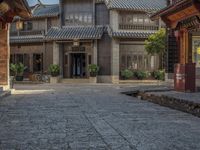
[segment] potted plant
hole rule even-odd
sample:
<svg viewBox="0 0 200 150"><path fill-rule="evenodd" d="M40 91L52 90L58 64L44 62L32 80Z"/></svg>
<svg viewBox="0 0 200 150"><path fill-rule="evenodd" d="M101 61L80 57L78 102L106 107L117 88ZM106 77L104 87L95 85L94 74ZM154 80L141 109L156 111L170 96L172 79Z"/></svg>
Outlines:
<svg viewBox="0 0 200 150"><path fill-rule="evenodd" d="M97 81L97 77L99 70L99 66L95 64L92 64L88 66L88 70L90 74L90 83L96 83Z"/></svg>
<svg viewBox="0 0 200 150"><path fill-rule="evenodd" d="M58 65L53 64L49 66L49 71L51 75L50 82L50 83L54 83L52 84L57 83L59 82L60 69L59 65Z"/></svg>
<svg viewBox="0 0 200 150"><path fill-rule="evenodd" d="M16 64L12 64L11 62L10 67L10 85L12 89L14 85L14 81L17 73L17 69Z"/></svg>
<svg viewBox="0 0 200 150"><path fill-rule="evenodd" d="M10 66L11 76L15 77L15 80L18 81L23 81L24 75L23 77L24 73L24 72L26 68L22 63L17 63L19 64L11 64Z"/></svg>

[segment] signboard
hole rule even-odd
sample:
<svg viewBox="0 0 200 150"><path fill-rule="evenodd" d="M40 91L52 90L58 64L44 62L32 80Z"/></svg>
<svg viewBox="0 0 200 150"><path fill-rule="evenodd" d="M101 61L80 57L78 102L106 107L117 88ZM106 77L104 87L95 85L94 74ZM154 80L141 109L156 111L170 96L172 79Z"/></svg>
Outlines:
<svg viewBox="0 0 200 150"><path fill-rule="evenodd" d="M81 47L83 46L79 47L72 47L72 51L77 52L84 52L85 51L85 47Z"/></svg>
<svg viewBox="0 0 200 150"><path fill-rule="evenodd" d="M198 47L197 50L197 54L199 54L200 56L200 47Z"/></svg>

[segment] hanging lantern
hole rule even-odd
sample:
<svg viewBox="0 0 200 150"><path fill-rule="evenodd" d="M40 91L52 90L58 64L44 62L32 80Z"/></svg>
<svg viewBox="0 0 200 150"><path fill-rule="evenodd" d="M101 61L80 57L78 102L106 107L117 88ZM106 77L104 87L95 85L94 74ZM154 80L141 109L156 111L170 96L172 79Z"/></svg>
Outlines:
<svg viewBox="0 0 200 150"><path fill-rule="evenodd" d="M22 30L23 28L23 22L19 20L19 21L16 22L16 29L18 30Z"/></svg>

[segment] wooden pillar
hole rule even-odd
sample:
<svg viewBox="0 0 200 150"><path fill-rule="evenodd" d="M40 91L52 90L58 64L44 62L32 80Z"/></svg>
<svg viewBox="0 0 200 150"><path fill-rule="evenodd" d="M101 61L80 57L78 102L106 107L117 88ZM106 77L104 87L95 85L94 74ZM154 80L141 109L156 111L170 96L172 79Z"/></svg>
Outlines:
<svg viewBox="0 0 200 150"><path fill-rule="evenodd" d="M189 61L189 35L187 30L185 29L181 29L180 32L180 47L179 45L180 49L179 53L180 55L180 64L187 64Z"/></svg>
<svg viewBox="0 0 200 150"><path fill-rule="evenodd" d="M5 24L5 29L0 30L0 85L7 86L9 85L9 80L8 82L9 78L9 37L8 32L9 34L9 29L7 28L9 28L8 24Z"/></svg>

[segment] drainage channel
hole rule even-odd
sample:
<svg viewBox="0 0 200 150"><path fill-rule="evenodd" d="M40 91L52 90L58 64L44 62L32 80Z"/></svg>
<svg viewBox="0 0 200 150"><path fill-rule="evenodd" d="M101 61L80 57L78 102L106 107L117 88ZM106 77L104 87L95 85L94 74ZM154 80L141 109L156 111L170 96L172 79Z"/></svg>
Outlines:
<svg viewBox="0 0 200 150"><path fill-rule="evenodd" d="M128 95L129 96L138 98L138 99L147 101L152 103L157 104L161 106L168 107L172 109L178 110L183 112L191 114L195 116L200 117L200 103L196 103L188 100L176 98L164 95L160 95L152 94L154 92L160 92L161 90L157 91L159 90L139 91L139 90L137 91L123 92L122 94Z"/></svg>

